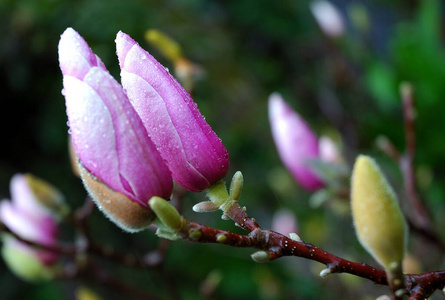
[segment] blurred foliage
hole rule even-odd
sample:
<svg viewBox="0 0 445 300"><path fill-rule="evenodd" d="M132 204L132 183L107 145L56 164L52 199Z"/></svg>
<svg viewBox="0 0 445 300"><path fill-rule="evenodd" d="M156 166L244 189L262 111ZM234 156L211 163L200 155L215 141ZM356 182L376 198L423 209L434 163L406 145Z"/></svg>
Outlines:
<svg viewBox="0 0 445 300"><path fill-rule="evenodd" d="M86 196L80 181L71 173L67 147L67 131L61 72L58 67L57 46L59 37L66 27L73 27L83 36L117 79L119 74L114 42L115 34L120 30L129 34L169 68L173 66L143 40L146 29L158 29L179 42L184 57L204 68L205 76L195 85L194 98L210 124L222 139L230 153L231 175L237 170L244 172L245 184L241 202L264 228L270 226L273 212L282 207L293 210L298 219L302 239L343 257L376 265L359 245L354 236L349 213L343 204L333 201L313 210L309 204L309 194L299 189L281 165L271 138L267 117L267 99L271 92L279 91L319 134L341 134L347 160L351 162L358 153L374 154L398 192L402 190L401 176L395 163L377 151L373 143L378 135L387 135L401 151L404 146L403 124L398 87L403 80L413 82L416 94L418 151L416 159L421 193L434 215L438 228L445 226L444 211L445 123L443 119L445 91L444 6L439 0L423 1L335 1L348 24L344 37L334 40L323 35L310 12L307 1L230 0L226 1L174 0L92 0L84 1L40 0L0 0L0 71L1 99L0 198L9 197L8 182L15 172L30 172L51 182L64 192L73 208L79 207ZM284 258L268 264L256 264L250 258L251 250L230 248L216 245L193 244L179 241L171 244L167 254L165 270L135 270L103 262L111 273L162 298L201 299L200 288L213 271L222 277L211 299L373 299L387 290L370 282L344 275L334 275L322 280L318 275L323 266L297 258ZM123 299L108 288L87 282L56 281L40 285L30 285L15 278L1 261L0 286L3 299L73 299L77 289L85 284L103 299ZM159 241L152 232L124 234L96 211L90 222L95 240L125 252L139 256L156 247ZM183 213L186 217L212 226L242 232L231 223L220 219L219 213L198 215L190 209L204 194L186 194ZM444 260L430 244L410 248L425 270L444 268ZM67 227L64 239L71 240L73 233ZM412 242L426 242L414 236Z"/></svg>

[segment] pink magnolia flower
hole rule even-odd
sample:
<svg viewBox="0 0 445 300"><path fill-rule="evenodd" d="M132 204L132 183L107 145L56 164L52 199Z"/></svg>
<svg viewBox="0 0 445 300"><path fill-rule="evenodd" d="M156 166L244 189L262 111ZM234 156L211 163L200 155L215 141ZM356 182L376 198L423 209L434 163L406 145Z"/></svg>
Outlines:
<svg viewBox="0 0 445 300"><path fill-rule="evenodd" d="M61 36L59 44L59 57L60 65L63 75L63 93L65 97L71 137L82 168L114 191L119 193L148 210L148 200L155 195L169 200L172 190L172 180L170 172L149 137L140 118L130 103L122 87L109 73L100 59L95 55L81 36L70 27ZM118 215L127 209L120 206L117 199L101 199L104 192L103 187L97 187L96 183L91 183L88 177L83 176L84 182L99 205L112 220L122 227L128 227L120 222ZM110 212L107 206L117 204ZM120 198L122 203L127 203ZM114 194L113 198L119 197Z"/></svg>
<svg viewBox="0 0 445 300"><path fill-rule="evenodd" d="M122 84L125 89L130 100L143 122L150 137L165 160L175 180L183 187L194 192L200 192L227 175L229 163L227 151L221 141L207 123L190 96L162 65L125 33L119 32L116 39L117 53L121 69Z"/></svg>
<svg viewBox="0 0 445 300"><path fill-rule="evenodd" d="M317 137L302 118L290 107L278 93L273 93L269 99L269 119L272 131L272 135L274 139L279 155L283 163L298 183L304 188L311 191L317 190L323 186L323 182L320 179L312 170L310 166L310 161L319 158L319 143Z"/></svg>
<svg viewBox="0 0 445 300"><path fill-rule="evenodd" d="M62 35L59 44L59 60L63 75L64 91L71 134L75 148L83 167L100 179L113 189L123 194L142 205L148 207L147 203L150 198L155 195L166 198L170 197L172 186L169 172L153 144L148 137L141 121L131 105L121 86L108 72L102 62L92 51L80 35L69 27Z"/></svg>
<svg viewBox="0 0 445 300"><path fill-rule="evenodd" d="M58 224L58 216L54 210L56 201L61 202L63 199L60 193L48 184L29 175L17 174L12 177L10 184L11 196L12 201L6 200L0 201L0 221L8 227L11 232L24 239L45 246L52 246L56 244L59 229ZM36 248L28 245L6 234L3 240L4 243L2 253L8 265L17 275L25 279L33 280L48 274L46 267L51 265L57 261L58 255L53 252ZM24 265L19 261L23 261L25 256L28 264ZM38 194L37 188L46 191Z"/></svg>

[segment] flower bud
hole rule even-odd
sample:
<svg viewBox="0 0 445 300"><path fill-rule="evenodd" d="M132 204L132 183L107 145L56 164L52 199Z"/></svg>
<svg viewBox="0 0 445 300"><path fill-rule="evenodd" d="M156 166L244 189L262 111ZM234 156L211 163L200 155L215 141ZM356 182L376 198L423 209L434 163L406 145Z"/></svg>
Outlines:
<svg viewBox="0 0 445 300"><path fill-rule="evenodd" d="M304 188L311 191L317 190L323 186L323 183L317 175L313 172L308 164L309 161L319 158L319 144L316 136L302 118L294 111L291 108L278 93L273 93L269 99L269 119L274 140L280 157L283 163L293 176L298 183Z"/></svg>
<svg viewBox="0 0 445 300"><path fill-rule="evenodd" d="M169 203L163 199L159 197L152 197L149 202L150 206L155 213L158 219L167 227L173 231L177 231L181 228L182 224L181 216L174 206Z"/></svg>
<svg viewBox="0 0 445 300"><path fill-rule="evenodd" d="M189 191L198 192L202 191L225 176L228 170L228 153L221 141L207 123L190 96L178 82L170 74L163 66L126 34L119 32L116 39L117 53L121 69L122 83L132 104L142 120L150 137L166 162L174 178L178 183Z"/></svg>
<svg viewBox="0 0 445 300"><path fill-rule="evenodd" d="M18 277L29 282L38 282L50 280L52 279L54 275L52 269L45 265L35 250L11 237L7 236L3 238L3 246L1 252L3 258L6 264L11 271L13 273Z"/></svg>
<svg viewBox="0 0 445 300"><path fill-rule="evenodd" d="M26 240L45 246L53 246L56 242L59 229L57 220L67 211L62 194L56 189L47 183L29 174L24 175L18 174L13 176L10 183L11 195L11 201L3 200L0 204L0 221L7 226L9 230L18 236ZM28 245L14 238L13 236L7 234L2 237L3 241L2 255L9 268L20 278L31 281L40 280L45 280L51 278L52 274L51 266L59 259L57 254L47 250L38 249Z"/></svg>
<svg viewBox="0 0 445 300"><path fill-rule="evenodd" d="M133 232L141 230L149 226L155 218L155 216L151 210L130 199L121 193L115 191L101 181L96 177L92 176L86 169L79 165L80 175L86 188L98 207L110 220L123 229L129 232Z"/></svg>
<svg viewBox="0 0 445 300"><path fill-rule="evenodd" d="M118 225L127 230L137 230L147 225L148 221L153 219L152 215L141 223L140 217L147 216L145 212L131 223L130 216L124 216L125 212L141 210L129 208L136 207L132 203L122 204L128 201L132 201L150 211L147 203L151 197L158 196L168 199L172 191L172 179L168 169L153 143L149 138L141 120L130 103L121 85L110 75L101 61L91 50L88 45L80 35L70 27L62 34L59 44L59 57L60 65L63 75L63 84L70 129L73 144L83 170L81 174L87 188L101 209Z"/></svg>
<svg viewBox="0 0 445 300"><path fill-rule="evenodd" d="M270 261L270 256L268 252L264 251L258 251L252 254L251 253L251 258L256 262L261 263L265 263Z"/></svg>
<svg viewBox="0 0 445 300"><path fill-rule="evenodd" d="M357 158L352 175L351 200L352 213L355 227L358 238L365 249L391 274L395 267L400 269L405 249L407 231L405 219L400 209L396 196L394 192L379 168L373 159L367 156L362 155Z"/></svg>

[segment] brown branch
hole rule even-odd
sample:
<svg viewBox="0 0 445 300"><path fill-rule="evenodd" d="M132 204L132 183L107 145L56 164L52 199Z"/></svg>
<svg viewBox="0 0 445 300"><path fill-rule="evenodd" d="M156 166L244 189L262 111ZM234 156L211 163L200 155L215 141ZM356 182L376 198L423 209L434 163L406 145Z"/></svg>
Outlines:
<svg viewBox="0 0 445 300"><path fill-rule="evenodd" d="M268 260L274 260L284 256L295 256L316 261L323 264L327 267L320 275L324 277L329 274L336 273L347 273L370 280L376 284L388 285L387 275L384 271L362 263L353 262L339 257L332 254L311 244L299 240L295 240L271 230L264 230L251 218L247 214L246 210L240 207L236 200L229 209L225 210L226 215L242 228L250 231L249 235L242 235L227 231L213 228L187 220L184 220L183 226L178 233L183 239L193 242L206 243L216 243L223 244L234 247L253 248L267 252ZM423 299L429 297L435 290L444 288L445 284L445 271L437 271L420 274L406 274L403 281L394 286L393 295L394 299L403 299L402 295L395 295L397 290L402 289L405 295L410 295L410 299Z"/></svg>
<svg viewBox="0 0 445 300"><path fill-rule="evenodd" d="M416 188L414 164L414 160L416 149L415 122L414 93L412 85L408 83L403 83L400 88L400 90L403 106L404 125L405 133L405 139L406 149L404 155L401 156L399 160L399 165L403 175L405 188L408 200L413 210L413 217L417 224L422 228L431 232L434 232L434 225L432 224L430 214L421 200L419 196Z"/></svg>
<svg viewBox="0 0 445 300"><path fill-rule="evenodd" d="M274 260L284 256L296 256L316 261L324 264L330 269L330 273L349 273L372 281L377 284L381 284L386 285L386 275L384 271L372 267L363 263L357 263L340 258L311 244L300 241L293 240L281 234L271 230L263 230L258 227L247 235L242 235L227 231L213 228L191 221L185 220L185 222L179 233L183 239L193 242L206 243L215 243L228 245L233 247L254 248L268 252L269 256L269 260ZM244 221L239 219L239 225Z"/></svg>

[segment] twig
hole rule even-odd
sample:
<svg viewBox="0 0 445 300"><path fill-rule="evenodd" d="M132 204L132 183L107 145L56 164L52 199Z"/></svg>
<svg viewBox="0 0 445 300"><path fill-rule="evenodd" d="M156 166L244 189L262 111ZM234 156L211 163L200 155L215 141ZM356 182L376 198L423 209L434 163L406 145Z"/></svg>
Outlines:
<svg viewBox="0 0 445 300"><path fill-rule="evenodd" d="M264 261L269 261L277 259L283 256L296 256L319 262L326 265L327 269L323 270L319 275L323 277L333 273L347 273L370 280L376 284L388 285L386 272L363 263L358 263L343 259L313 245L297 239L292 239L274 231L261 229L259 225L247 215L246 209L240 208L238 202L234 201L232 207L225 211L226 215L242 228L250 231L249 235L242 235L227 231L213 228L187 220L183 219L183 225L177 234L184 239L192 242L207 243L216 243L223 244L234 247L255 248L265 252ZM437 271L420 274L405 274L404 281L396 285L397 289L392 291L394 299L403 299L403 294L410 295L410 299L423 299L429 297L436 289L442 289L445 285L445 271ZM399 293L401 289L404 293Z"/></svg>
<svg viewBox="0 0 445 300"><path fill-rule="evenodd" d="M403 110L406 145L406 149L404 155L401 156L399 160L399 164L402 171L407 197L414 212L413 216L418 225L429 231L434 231L434 227L431 221L430 215L425 206L422 202L417 192L415 180L414 160L416 149L415 124L414 94L412 85L408 83L403 83L400 88L403 106Z"/></svg>

